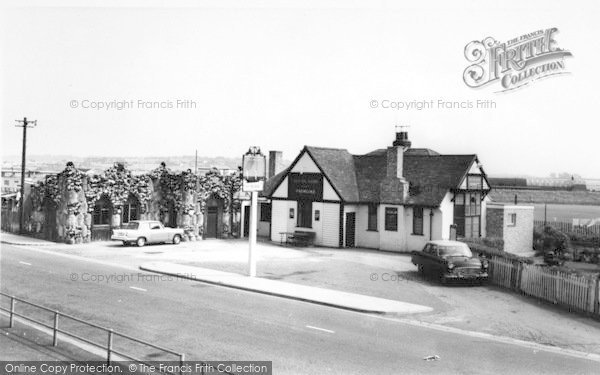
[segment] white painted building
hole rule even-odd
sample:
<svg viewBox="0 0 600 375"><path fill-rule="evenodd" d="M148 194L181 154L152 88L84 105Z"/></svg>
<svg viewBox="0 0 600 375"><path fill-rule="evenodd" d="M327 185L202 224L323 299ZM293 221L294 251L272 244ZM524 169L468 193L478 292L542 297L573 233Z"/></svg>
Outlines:
<svg viewBox="0 0 600 375"><path fill-rule="evenodd" d="M348 150L305 146L290 166L268 180L262 195L270 202L270 220L269 234L272 241L280 241L282 234L298 231L315 232L315 245L334 247L361 247L395 251L408 251L421 249L428 240L449 239L452 226L460 237L476 237L485 236L485 208L490 185L476 155L441 155L429 149L411 149L406 132L399 132L392 146L363 155L351 155Z"/></svg>

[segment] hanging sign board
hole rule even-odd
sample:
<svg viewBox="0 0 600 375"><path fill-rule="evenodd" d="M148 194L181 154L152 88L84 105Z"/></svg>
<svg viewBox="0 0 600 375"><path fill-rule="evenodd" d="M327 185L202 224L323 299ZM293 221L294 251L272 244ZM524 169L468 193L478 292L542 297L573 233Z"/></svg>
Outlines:
<svg viewBox="0 0 600 375"><path fill-rule="evenodd" d="M242 190L246 192L258 191L262 191L264 187L264 181L266 177L266 157L259 152L252 153L250 152L243 156L243 173Z"/></svg>

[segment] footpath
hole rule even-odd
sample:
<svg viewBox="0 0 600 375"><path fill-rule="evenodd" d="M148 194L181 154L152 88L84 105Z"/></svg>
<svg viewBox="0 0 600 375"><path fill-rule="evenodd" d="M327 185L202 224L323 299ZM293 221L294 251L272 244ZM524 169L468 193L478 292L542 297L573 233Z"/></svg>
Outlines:
<svg viewBox="0 0 600 375"><path fill-rule="evenodd" d="M246 276L238 274L191 266L163 262L143 263L139 269L147 271L175 276L228 287L293 299L329 306L361 312L406 314L431 312L432 308L425 306L381 298L334 290L296 284L263 278Z"/></svg>

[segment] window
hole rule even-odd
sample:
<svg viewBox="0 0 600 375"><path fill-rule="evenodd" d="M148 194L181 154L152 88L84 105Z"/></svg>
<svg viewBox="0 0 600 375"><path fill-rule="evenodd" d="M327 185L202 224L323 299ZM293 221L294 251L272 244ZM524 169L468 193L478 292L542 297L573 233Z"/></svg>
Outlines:
<svg viewBox="0 0 600 375"><path fill-rule="evenodd" d="M93 214L92 215L93 225L109 225L111 221L111 208L109 199L107 197L103 197L95 203Z"/></svg>
<svg viewBox="0 0 600 375"><path fill-rule="evenodd" d="M295 217L294 208L290 208L289 211L289 218L292 219Z"/></svg>
<svg viewBox="0 0 600 375"><path fill-rule="evenodd" d="M516 226L517 218L517 214L515 213L510 213L508 216L508 226Z"/></svg>
<svg viewBox="0 0 600 375"><path fill-rule="evenodd" d="M413 234L418 235L423 235L423 208L421 207L414 207L413 210Z"/></svg>
<svg viewBox="0 0 600 375"><path fill-rule="evenodd" d="M312 201L306 201L302 200L298 202L298 214L297 225L298 227L311 228L312 226Z"/></svg>
<svg viewBox="0 0 600 375"><path fill-rule="evenodd" d="M476 174L472 175L468 175L467 178L467 189L472 190L479 190L483 189L483 179L482 175Z"/></svg>
<svg viewBox="0 0 600 375"><path fill-rule="evenodd" d="M320 210L315 210L315 215L314 213L315 218L314 219L315 221L319 221L320 219Z"/></svg>
<svg viewBox="0 0 600 375"><path fill-rule="evenodd" d="M396 208L390 207L386 207L385 212L385 230L388 231L397 231L398 227L398 209Z"/></svg>
<svg viewBox="0 0 600 375"><path fill-rule="evenodd" d="M480 236L481 195L479 192L468 192L466 193L459 193L455 195L454 210L454 223L456 227L457 236L467 238L476 238Z"/></svg>
<svg viewBox="0 0 600 375"><path fill-rule="evenodd" d="M134 220L139 220L140 207L138 199L133 196L130 196L127 201L123 207L122 216L122 224L126 224Z"/></svg>
<svg viewBox="0 0 600 375"><path fill-rule="evenodd" d="M260 221L265 222L270 222L271 220L272 205L269 203L262 203L260 206Z"/></svg>
<svg viewBox="0 0 600 375"><path fill-rule="evenodd" d="M367 230L370 231L377 231L378 229L377 216L377 205L375 204L369 204L368 207L368 226Z"/></svg>

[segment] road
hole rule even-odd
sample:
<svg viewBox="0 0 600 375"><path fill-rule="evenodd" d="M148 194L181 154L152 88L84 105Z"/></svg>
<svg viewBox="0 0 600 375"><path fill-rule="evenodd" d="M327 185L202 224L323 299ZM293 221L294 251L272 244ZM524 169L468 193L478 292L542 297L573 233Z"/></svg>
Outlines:
<svg viewBox="0 0 600 375"><path fill-rule="evenodd" d="M2 244L0 273L3 291L72 314L178 351L184 351L189 360L273 360L274 374L359 373L363 374L398 373L469 373L488 374L508 373L587 374L597 373L599 362L556 353L537 350L517 345L406 324L393 318L356 313L322 306L183 280L149 280L152 274L140 273L144 279L139 280L138 272L110 265L42 253L33 249ZM437 355L441 359L433 361L422 360L427 355Z"/></svg>

